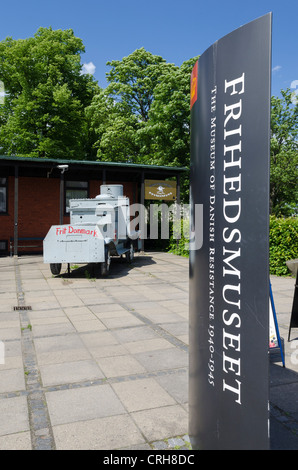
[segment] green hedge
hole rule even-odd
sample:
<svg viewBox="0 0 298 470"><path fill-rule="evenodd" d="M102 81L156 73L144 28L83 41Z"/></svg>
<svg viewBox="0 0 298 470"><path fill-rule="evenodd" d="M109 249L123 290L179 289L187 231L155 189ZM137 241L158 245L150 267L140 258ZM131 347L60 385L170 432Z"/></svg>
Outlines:
<svg viewBox="0 0 298 470"><path fill-rule="evenodd" d="M285 263L287 260L298 258L298 218L278 218L274 216L270 216L270 246L269 250L270 270L270 274L279 275L286 275L290 273Z"/></svg>
<svg viewBox="0 0 298 470"><path fill-rule="evenodd" d="M287 260L298 258L298 218L278 218L274 216L270 216L270 246L269 250L270 274L272 274L280 276L289 274L289 271L286 265ZM171 236L169 243L169 251L177 255L188 256L187 244L187 240L183 237L178 241Z"/></svg>
<svg viewBox="0 0 298 470"><path fill-rule="evenodd" d="M186 232L188 235L189 231L189 222L184 221L185 227L183 227L183 220L181 220L180 230L180 238L176 237L173 236L174 228L173 223L170 224L170 238L168 246L168 251L174 254L186 257L190 256L189 255L189 238L185 236Z"/></svg>

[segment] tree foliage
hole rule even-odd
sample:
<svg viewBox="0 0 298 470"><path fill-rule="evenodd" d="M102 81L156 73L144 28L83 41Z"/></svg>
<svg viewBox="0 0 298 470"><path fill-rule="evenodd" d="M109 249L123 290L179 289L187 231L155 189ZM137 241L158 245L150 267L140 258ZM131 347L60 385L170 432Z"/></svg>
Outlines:
<svg viewBox="0 0 298 470"><path fill-rule="evenodd" d="M21 40L7 38L0 43L0 79L4 84L6 95L4 105L0 105L0 153L39 157L93 159L112 161L189 167L190 158L190 79L191 71L198 57L190 59L179 66L167 62L161 57L140 48L121 60L112 60L106 64L111 68L107 74L108 86L104 89L100 88L91 75L82 75L81 55L84 51L82 40L76 37L71 29L54 31L50 28L40 28L32 38ZM271 97L271 160L270 195L271 213L278 216L289 216L297 212L298 140L298 104L293 103L290 90L281 90L281 98ZM184 188L182 195L188 192Z"/></svg>
<svg viewBox="0 0 298 470"><path fill-rule="evenodd" d="M9 37L0 43L0 79L4 84L6 94L5 103L0 110L0 146L4 154L23 154L36 157L84 158L89 137L87 122L84 110L90 104L97 87L92 77L81 73L80 55L85 51L81 39L75 37L72 29L55 31L50 28L40 28L33 38L22 40L14 40Z"/></svg>
<svg viewBox="0 0 298 470"><path fill-rule="evenodd" d="M297 213L298 187L298 139L298 104L293 103L290 90L281 90L282 98L272 97L271 102L271 160L270 183L270 193L271 213L277 216L288 216Z"/></svg>
<svg viewBox="0 0 298 470"><path fill-rule="evenodd" d="M179 166L189 166L190 152L190 76L197 57L183 63L180 67L176 67L169 73L163 76L163 80L158 84L155 90L155 98L150 111L150 120L149 133L152 137L152 145L155 163Z"/></svg>
<svg viewBox="0 0 298 470"><path fill-rule="evenodd" d="M143 122L147 122L149 118L149 113L154 97L154 91L156 86L160 81L162 76L167 68L171 67L162 57L154 55L142 48L132 53L128 57L124 57L121 61L116 60L106 63L112 68L107 75L107 79L109 83L107 93L114 98L117 102L121 102L124 107Z"/></svg>
<svg viewBox="0 0 298 470"><path fill-rule="evenodd" d="M189 112L189 88L191 70L197 58L192 59L184 63L180 67L167 63L162 57L154 55L142 48L119 61L107 62L111 69L107 75L108 84L107 88L94 97L92 103L86 111L94 131L98 137L96 144L98 159L103 160L152 164L189 166Z"/></svg>

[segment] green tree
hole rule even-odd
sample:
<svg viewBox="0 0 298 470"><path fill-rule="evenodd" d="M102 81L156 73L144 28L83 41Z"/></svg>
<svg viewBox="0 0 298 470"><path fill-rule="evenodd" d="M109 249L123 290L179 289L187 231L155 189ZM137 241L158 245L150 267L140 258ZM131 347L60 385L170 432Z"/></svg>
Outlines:
<svg viewBox="0 0 298 470"><path fill-rule="evenodd" d="M93 96L98 90L98 86L90 75L82 75L81 55L84 51L82 40L76 37L71 29L54 31L50 28L40 28L33 38L22 40L14 40L8 37L0 43L0 78L4 83L6 95L4 104L0 109L0 144L3 153L25 155L37 157L70 158L85 158L90 138L87 121L84 110L91 102Z"/></svg>
<svg viewBox="0 0 298 470"><path fill-rule="evenodd" d="M142 47L120 61L111 61L106 64L111 67L107 75L108 86L93 98L91 105L85 111L91 124L91 128L98 136L95 146L97 150L97 156L100 160L149 163L150 145L150 139L143 131L148 123L150 109L154 100L154 91L162 76L168 70L168 64L159 56L153 55Z"/></svg>
<svg viewBox="0 0 298 470"><path fill-rule="evenodd" d="M166 62L162 57L153 55L142 47L120 61L116 60L107 63L111 68L107 75L108 84L107 93L114 98L117 102L121 102L123 107L144 122L148 122L149 111L154 98L154 92L156 85L160 82L161 78L168 66Z"/></svg>
<svg viewBox="0 0 298 470"><path fill-rule="evenodd" d="M272 97L271 101L271 159L270 182L270 197L271 213L277 216L289 216L297 213L298 187L297 183L298 179L298 104L293 103L290 89L281 91L282 98Z"/></svg>
<svg viewBox="0 0 298 470"><path fill-rule="evenodd" d="M89 130L97 136L93 148L96 150L97 158L102 161L135 162L139 161L139 149L136 140L136 135L140 126L137 117L126 108L121 102L117 102L108 94L106 90L101 90L93 99L91 104L85 110L88 121L90 124Z"/></svg>
<svg viewBox="0 0 298 470"><path fill-rule="evenodd" d="M196 58L186 62L180 67L167 63L162 57L151 54L141 47L123 60L107 62L111 69L107 75L109 84L106 89L101 91L93 100L91 105L86 111L91 127L98 137L96 144L98 158L102 160L125 161L150 164L171 165L189 165L189 94L191 70L195 62Z"/></svg>
<svg viewBox="0 0 298 470"><path fill-rule="evenodd" d="M145 130L152 140L151 144L153 151L152 157L155 164L179 166L184 166L188 167L190 162L190 78L192 69L198 57L195 57L185 62L179 67L171 67L167 74L164 74L155 89L154 98L149 114L149 124Z"/></svg>

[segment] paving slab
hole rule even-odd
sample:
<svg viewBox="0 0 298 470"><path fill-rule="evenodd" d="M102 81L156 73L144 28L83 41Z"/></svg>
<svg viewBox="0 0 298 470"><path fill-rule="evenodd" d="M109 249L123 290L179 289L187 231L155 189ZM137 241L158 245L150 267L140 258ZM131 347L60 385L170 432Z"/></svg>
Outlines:
<svg viewBox="0 0 298 470"><path fill-rule="evenodd" d="M56 446L58 450L110 450L122 448L129 448L141 444L138 449L144 449L146 442L139 429L132 419L129 415L119 415L66 424L58 426L54 426L53 430L55 438Z"/></svg>
<svg viewBox="0 0 298 470"><path fill-rule="evenodd" d="M91 381L97 379L105 377L102 372L94 360L81 360L79 361L65 362L46 365L40 366L41 379L44 386L46 387L54 385L78 383L79 382Z"/></svg>
<svg viewBox="0 0 298 470"><path fill-rule="evenodd" d="M92 269L87 265L68 271L64 264L60 276L53 276L41 256L25 256L0 259L0 339L5 345L5 361L0 366L0 450L62 449L147 450L191 449L188 434L188 259L165 253L140 253L131 265L120 259L113 259L110 276L106 278L93 278ZM286 367L282 367L280 352L270 355L271 445L273 449L298 449L298 329L292 329L291 340L287 341L295 281L292 277L282 278L272 276L271 281L280 332L283 342ZM22 307L20 311L13 310L15 306Z"/></svg>
<svg viewBox="0 0 298 470"><path fill-rule="evenodd" d="M0 436L3 436L2 443L4 449L4 436L9 436L13 434L26 431L30 431L29 416L28 412L26 396L15 396L17 397L6 398L0 400L0 414L1 418L0 423Z"/></svg>
<svg viewBox="0 0 298 470"><path fill-rule="evenodd" d="M180 436L184 433L188 426L188 412L179 405L173 405L164 407L160 406L157 408L136 412L132 414L135 421L148 441L151 442L161 439L166 439L175 436Z"/></svg>
<svg viewBox="0 0 298 470"><path fill-rule="evenodd" d="M25 379L23 367L15 368L0 370L0 394L6 392L16 392L21 390L25 390Z"/></svg>
<svg viewBox="0 0 298 470"><path fill-rule="evenodd" d="M133 412L148 409L157 408L168 405L173 405L175 402L173 398L159 385L155 379L151 378L145 378L143 379L135 380L112 384L112 386L116 393L118 395L125 407L129 412Z"/></svg>
<svg viewBox="0 0 298 470"><path fill-rule="evenodd" d="M101 417L113 416L114 415L125 414L125 409L122 403L113 390L111 386L107 384L100 385L88 386L71 389L46 392L46 396L50 418L53 426L60 424L89 420Z"/></svg>
<svg viewBox="0 0 298 470"><path fill-rule="evenodd" d="M28 432L23 432L12 434L8 434L4 436L0 436L0 450L7 450L11 451L22 450L22 451L27 450L32 450L31 435L30 431L26 431Z"/></svg>

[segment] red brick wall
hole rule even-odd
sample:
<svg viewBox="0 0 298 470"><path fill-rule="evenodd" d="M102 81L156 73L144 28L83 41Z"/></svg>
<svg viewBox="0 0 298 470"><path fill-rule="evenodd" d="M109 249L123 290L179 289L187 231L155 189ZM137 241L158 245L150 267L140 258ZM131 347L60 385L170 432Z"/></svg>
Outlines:
<svg viewBox="0 0 298 470"><path fill-rule="evenodd" d="M13 217L14 207L14 177L9 177L8 180L8 193L7 197L8 207L8 215L0 215L0 239L4 240L8 239L7 234L8 233L12 232L13 234L14 226L14 221Z"/></svg>
<svg viewBox="0 0 298 470"><path fill-rule="evenodd" d="M100 194L100 189L101 181L95 180L97 181L94 180L90 181L89 182L89 196L90 198L94 198L98 195Z"/></svg>
<svg viewBox="0 0 298 470"><path fill-rule="evenodd" d="M48 178L26 177L19 177L18 227L18 237L45 237L51 226L59 224L60 199L60 179ZM0 240L7 240L9 249L9 240L14 234L14 177L10 176L8 182L8 215L0 215ZM117 183L108 182L107 184L123 184L123 189L124 195L130 198L130 204L137 202L137 183L133 182ZM100 193L100 186L101 182L97 180L93 180L89 182L89 197L93 198ZM19 245L33 245L37 242L21 242L20 240ZM64 216L64 224L69 223L69 216ZM31 247L29 251L37 251ZM20 248L19 252L25 250Z"/></svg>
<svg viewBox="0 0 298 470"><path fill-rule="evenodd" d="M44 237L47 233L51 225L59 224L59 211L60 183L59 179L24 177L19 177L19 237Z"/></svg>

